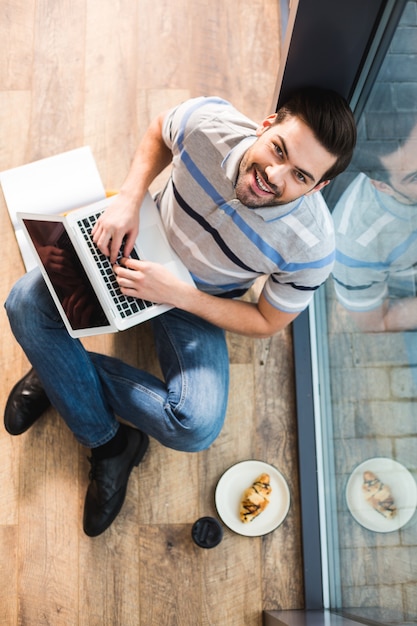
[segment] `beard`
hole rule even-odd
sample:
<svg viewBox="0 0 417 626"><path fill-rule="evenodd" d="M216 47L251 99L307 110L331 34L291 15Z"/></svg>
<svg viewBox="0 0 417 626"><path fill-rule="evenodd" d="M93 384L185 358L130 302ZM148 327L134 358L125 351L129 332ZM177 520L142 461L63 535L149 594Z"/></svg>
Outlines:
<svg viewBox="0 0 417 626"><path fill-rule="evenodd" d="M252 160L252 154L250 148L243 157L239 166L238 175L235 185L235 190L236 198L244 205L249 208L260 208L278 206L286 203L280 199L282 194L268 182L268 184L275 193L263 194L259 188L259 193L256 192L258 185L256 178L256 174L258 171L265 181L268 181L268 177L261 167Z"/></svg>
<svg viewBox="0 0 417 626"><path fill-rule="evenodd" d="M235 191L236 197L241 203L249 208L256 208L271 207L283 204L276 195L271 195L271 197L261 197L255 194L247 183L240 177L239 177L235 186Z"/></svg>
<svg viewBox="0 0 417 626"><path fill-rule="evenodd" d="M273 194L264 195L258 194L254 191L253 186L255 174L255 168L244 169L242 162L235 186L235 191L236 197L241 203L249 208L260 208L276 206L287 203L280 200L281 194L277 192ZM267 179L265 174L259 170L266 181Z"/></svg>

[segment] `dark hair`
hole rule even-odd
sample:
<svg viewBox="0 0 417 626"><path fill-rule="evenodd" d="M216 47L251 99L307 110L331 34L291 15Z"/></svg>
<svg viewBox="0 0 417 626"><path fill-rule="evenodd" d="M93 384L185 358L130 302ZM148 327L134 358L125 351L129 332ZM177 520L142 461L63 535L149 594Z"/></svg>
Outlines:
<svg viewBox="0 0 417 626"><path fill-rule="evenodd" d="M336 157L334 165L324 174L319 182L331 179L335 177L347 168L352 158L357 133L355 121L351 110L345 99L335 91L317 87L306 87L295 90L277 111L276 123L280 123L288 116L296 116L303 120L310 128L319 142L328 152Z"/></svg>
<svg viewBox="0 0 417 626"><path fill-rule="evenodd" d="M409 111L398 116L394 114L385 114L382 121L384 122L378 126L378 134L374 129L371 138L364 132L359 134L357 145L352 161L352 165L356 170L364 172L369 178L385 182L391 185L391 180L392 172L388 170L381 160L385 157L392 155L398 151L415 135L417 128L417 112L413 112ZM371 110L366 112L367 117L371 117L374 114L379 115L379 111Z"/></svg>
<svg viewBox="0 0 417 626"><path fill-rule="evenodd" d="M353 158L352 165L355 169L364 173L371 179L380 181L390 183L391 174L382 163L381 158L394 153L400 148L401 144L399 140L392 140L383 142L379 141L359 142Z"/></svg>

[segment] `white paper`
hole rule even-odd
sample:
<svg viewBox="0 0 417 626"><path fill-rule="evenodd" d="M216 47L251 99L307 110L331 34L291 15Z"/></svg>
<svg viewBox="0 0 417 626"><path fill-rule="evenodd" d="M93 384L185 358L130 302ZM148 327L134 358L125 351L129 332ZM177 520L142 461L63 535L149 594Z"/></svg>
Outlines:
<svg viewBox="0 0 417 626"><path fill-rule="evenodd" d="M17 218L17 212L25 212L45 214L58 214L96 202L105 198L105 191L93 156L90 147L86 146L1 172L0 180L6 203L15 232L16 236L27 271L36 266L36 262L21 228Z"/></svg>

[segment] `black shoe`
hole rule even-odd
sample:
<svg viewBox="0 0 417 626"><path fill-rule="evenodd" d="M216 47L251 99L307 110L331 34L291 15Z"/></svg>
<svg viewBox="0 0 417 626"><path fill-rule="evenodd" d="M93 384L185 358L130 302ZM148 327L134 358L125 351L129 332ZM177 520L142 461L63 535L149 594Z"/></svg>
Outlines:
<svg viewBox="0 0 417 626"><path fill-rule="evenodd" d="M100 460L90 457L91 469L89 477L91 481L87 491L84 508L83 524L84 532L91 537L97 536L105 531L112 523L120 511L124 501L129 477L133 467L138 465L144 456L149 444L149 437L140 431L126 426L128 437L128 443L126 448L120 455Z"/></svg>
<svg viewBox="0 0 417 626"><path fill-rule="evenodd" d="M30 428L41 416L50 405L50 402L34 369L31 369L13 388L8 398L5 409L4 420L4 424L8 433L12 435L20 435Z"/></svg>

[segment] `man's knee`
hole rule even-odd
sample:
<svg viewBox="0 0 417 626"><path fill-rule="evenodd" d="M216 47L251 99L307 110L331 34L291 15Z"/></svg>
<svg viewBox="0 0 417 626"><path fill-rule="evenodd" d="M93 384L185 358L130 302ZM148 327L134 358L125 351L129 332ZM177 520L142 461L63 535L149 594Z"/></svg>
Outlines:
<svg viewBox="0 0 417 626"><path fill-rule="evenodd" d="M188 452L198 452L209 448L219 435L222 429L225 418L225 408L221 407L216 413L203 411L196 412L191 416L184 418L184 416L178 420L178 415L176 418L180 427L180 431L176 433L175 444L180 450Z"/></svg>
<svg viewBox="0 0 417 626"><path fill-rule="evenodd" d="M13 286L5 302L5 307L12 329L17 330L24 326L37 325L41 316L41 310L56 311L54 304L43 278L38 270L34 270L21 277ZM56 316L58 317L57 311Z"/></svg>
<svg viewBox="0 0 417 626"><path fill-rule="evenodd" d="M33 302L32 291L27 283L26 274L16 282L12 288L5 302L5 307L9 318L13 318L17 315L23 314L24 311L28 302Z"/></svg>

